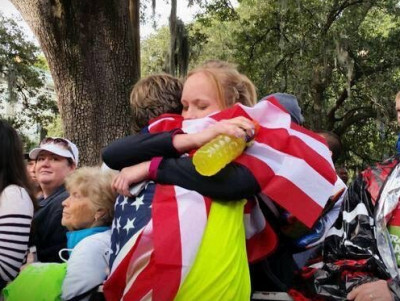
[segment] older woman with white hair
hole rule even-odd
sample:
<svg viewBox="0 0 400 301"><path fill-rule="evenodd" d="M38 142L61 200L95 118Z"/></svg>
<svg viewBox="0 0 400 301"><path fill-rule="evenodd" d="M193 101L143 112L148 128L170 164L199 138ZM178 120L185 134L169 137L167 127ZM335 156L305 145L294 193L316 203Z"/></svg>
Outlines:
<svg viewBox="0 0 400 301"><path fill-rule="evenodd" d="M110 237L111 233L110 228L113 217L114 203L116 195L111 188L111 183L113 175L112 171L102 171L97 167L84 167L76 171L66 178L66 188L70 195L62 204L63 208L62 224L70 231L67 234L67 250L71 251L70 258L67 262L67 270L62 289L62 300L69 300L78 296L83 297L90 294L90 292L104 281L107 275L108 261L108 251L110 247Z"/></svg>
<svg viewBox="0 0 400 301"><path fill-rule="evenodd" d="M65 186L70 196L62 202L63 210L61 223L68 229L67 236L67 247L59 251L59 257L66 263L41 262L27 265L18 277L3 290L6 300L60 300L60 295L62 300L89 300L92 292L96 291L97 287L102 284L108 273L108 257L111 234L110 227L113 219L114 209L114 203L116 195L112 189L111 184L114 171L103 171L98 167L83 167L70 174L65 181ZM69 259L63 259L69 252Z"/></svg>

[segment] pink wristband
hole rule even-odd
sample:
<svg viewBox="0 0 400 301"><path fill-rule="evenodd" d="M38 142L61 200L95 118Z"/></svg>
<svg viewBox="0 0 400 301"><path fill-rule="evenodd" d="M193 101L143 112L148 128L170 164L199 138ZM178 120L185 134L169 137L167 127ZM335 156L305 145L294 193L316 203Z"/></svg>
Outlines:
<svg viewBox="0 0 400 301"><path fill-rule="evenodd" d="M163 158L164 157L155 157L150 160L149 174L149 178L152 180L156 180L156 179L158 168Z"/></svg>

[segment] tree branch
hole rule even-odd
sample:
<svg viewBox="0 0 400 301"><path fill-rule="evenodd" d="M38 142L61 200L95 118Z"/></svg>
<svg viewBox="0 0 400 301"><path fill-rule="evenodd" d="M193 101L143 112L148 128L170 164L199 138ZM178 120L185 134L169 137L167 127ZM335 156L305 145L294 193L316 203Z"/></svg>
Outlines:
<svg viewBox="0 0 400 301"><path fill-rule="evenodd" d="M354 114L353 114L349 117L346 118L346 115L343 119L343 121L339 127L335 129L335 133L339 135L340 136L347 131L345 130L352 125L369 118L375 118L377 115L376 111L369 107L365 107L366 111L362 113ZM356 109L352 111L356 111L358 109Z"/></svg>
<svg viewBox="0 0 400 301"><path fill-rule="evenodd" d="M346 1L348 0L344 1L337 8L336 6L338 3L338 1L334 1L336 2L332 9L330 11L327 17L327 21L324 26L322 30L322 31L325 35L329 30L333 23L342 12L348 7L363 3L364 1L365 0Z"/></svg>

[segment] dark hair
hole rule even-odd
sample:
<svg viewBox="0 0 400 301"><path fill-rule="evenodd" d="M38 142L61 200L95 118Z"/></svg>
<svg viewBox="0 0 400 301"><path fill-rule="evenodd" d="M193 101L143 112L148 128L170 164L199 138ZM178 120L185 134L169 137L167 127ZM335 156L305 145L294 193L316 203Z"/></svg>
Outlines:
<svg viewBox="0 0 400 301"><path fill-rule="evenodd" d="M0 191L0 195L6 187L13 184L25 188L33 201L32 194L25 166L22 143L18 134L14 128L5 121L0 119Z"/></svg>
<svg viewBox="0 0 400 301"><path fill-rule="evenodd" d="M324 137L330 150L332 153L332 160L334 164L340 156L342 151L342 144L339 136L333 132L323 130L319 130L315 132Z"/></svg>

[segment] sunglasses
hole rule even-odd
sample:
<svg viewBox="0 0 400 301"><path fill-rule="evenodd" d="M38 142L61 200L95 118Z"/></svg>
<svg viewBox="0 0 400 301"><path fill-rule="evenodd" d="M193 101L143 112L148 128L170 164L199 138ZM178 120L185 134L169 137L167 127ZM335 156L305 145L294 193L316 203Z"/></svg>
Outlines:
<svg viewBox="0 0 400 301"><path fill-rule="evenodd" d="M73 152L72 148L70 146L68 141L62 138L56 138L48 137L46 138L45 138L41 141L40 146L41 146L44 144L57 144L61 145L69 151L72 155L75 161L76 159Z"/></svg>

